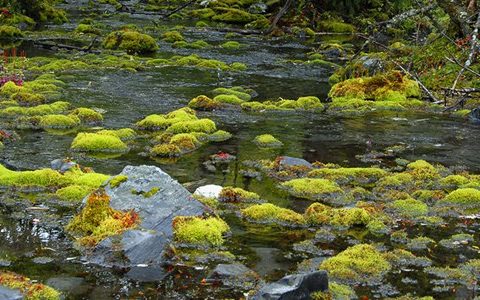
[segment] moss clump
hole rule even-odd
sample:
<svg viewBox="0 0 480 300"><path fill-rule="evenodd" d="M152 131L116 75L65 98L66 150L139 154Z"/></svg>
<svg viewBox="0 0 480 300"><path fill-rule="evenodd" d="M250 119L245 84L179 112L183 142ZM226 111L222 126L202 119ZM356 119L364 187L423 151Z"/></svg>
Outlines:
<svg viewBox="0 0 480 300"><path fill-rule="evenodd" d="M241 210L242 216L252 221L263 223L275 223L291 225L301 225L305 224L305 220L303 216L289 209L279 207L273 204L269 203L265 203L251 206Z"/></svg>
<svg viewBox="0 0 480 300"><path fill-rule="evenodd" d="M215 96L213 100L220 103L225 103L238 105L243 103L245 101L241 99L234 95L217 95L219 96Z"/></svg>
<svg viewBox="0 0 480 300"><path fill-rule="evenodd" d="M103 47L107 49L111 49L115 50L117 49L126 51L129 53L137 53L142 54L155 52L159 48L154 38L146 34L144 34L134 31L124 30L126 31L116 31L111 33L104 39L103 43Z"/></svg>
<svg viewBox="0 0 480 300"><path fill-rule="evenodd" d="M92 109L86 108L78 108L74 110L69 114L78 117L83 124L94 124L101 123L103 120L103 115L98 112Z"/></svg>
<svg viewBox="0 0 480 300"><path fill-rule="evenodd" d="M25 106L33 106L45 103L46 99L45 97L39 94L36 94L21 90L20 91L16 93L11 95L10 100L16 101L19 104Z"/></svg>
<svg viewBox="0 0 480 300"><path fill-rule="evenodd" d="M418 160L416 161L408 164L407 167L408 171L415 179L424 181L427 180L432 180L438 177L439 177L439 175L437 170L434 166L427 162L423 160Z"/></svg>
<svg viewBox="0 0 480 300"><path fill-rule="evenodd" d="M208 97L204 95L201 95L194 98L188 103L188 107L198 110L206 111L210 111L219 108L221 105L221 103Z"/></svg>
<svg viewBox="0 0 480 300"><path fill-rule="evenodd" d="M180 133L182 134L177 134L171 137L170 142L170 144L176 145L182 152L183 153L192 151L199 147L201 144L195 136L195 135L188 133Z"/></svg>
<svg viewBox="0 0 480 300"><path fill-rule="evenodd" d="M90 187L78 185L72 185L57 190L55 194L58 198L64 201L80 201L83 199L91 192L95 189Z"/></svg>
<svg viewBox="0 0 480 300"><path fill-rule="evenodd" d="M214 122L212 120L208 119L201 119L197 120L180 122L175 123L168 127L166 131L168 132L175 133L184 133L197 132L212 133L216 131L216 126Z"/></svg>
<svg viewBox="0 0 480 300"><path fill-rule="evenodd" d="M1 25L0 28L0 40L7 40L16 38L23 37L23 32L19 29L13 26L3 25Z"/></svg>
<svg viewBox="0 0 480 300"><path fill-rule="evenodd" d="M194 111L190 108L183 108L176 110L164 115L158 115L156 114L148 116L142 120L136 123L136 125L139 129L146 130L159 130L166 129L170 126L178 122L186 121L199 120L196 116Z"/></svg>
<svg viewBox="0 0 480 300"><path fill-rule="evenodd" d="M339 33L352 33L355 31L355 27L353 25L337 20L325 20L327 21L323 21L319 22L319 24L320 30L328 32Z"/></svg>
<svg viewBox="0 0 480 300"><path fill-rule="evenodd" d="M318 177L327 179L339 182L343 184L352 182L355 184L369 184L373 183L377 181L381 178L387 175L386 171L379 168L319 168L311 171L308 175L310 177Z"/></svg>
<svg viewBox="0 0 480 300"><path fill-rule="evenodd" d="M109 183L111 188L117 188L119 186L124 182L128 180L128 176L123 175L119 175L110 179Z"/></svg>
<svg viewBox="0 0 480 300"><path fill-rule="evenodd" d="M222 142L227 140L231 138L232 136L232 134L226 131L222 130L218 130L208 136L208 140L214 142Z"/></svg>
<svg viewBox="0 0 480 300"><path fill-rule="evenodd" d="M251 201L257 201L260 199L259 195L253 192L250 192L245 190L241 188L229 187L224 187L221 191L219 195L219 200L223 202L233 203L237 203Z"/></svg>
<svg viewBox="0 0 480 300"><path fill-rule="evenodd" d="M162 34L162 40L167 42L172 43L180 41L184 41L184 38L180 32L176 31L169 31Z"/></svg>
<svg viewBox="0 0 480 300"><path fill-rule="evenodd" d="M218 217L200 218L202 217L184 217L178 216L173 219L172 224L176 241L189 244L204 246L221 246L224 242L223 235L230 230L228 224Z"/></svg>
<svg viewBox="0 0 480 300"><path fill-rule="evenodd" d="M265 148L279 148L283 146L283 143L279 140L277 139L273 136L269 134L264 134L262 135L256 136L254 140L253 141L258 147Z"/></svg>
<svg viewBox="0 0 480 300"><path fill-rule="evenodd" d="M213 95L217 96L220 95L233 95L242 100L243 101L250 101L251 99L251 95L244 88L240 87L235 87L231 88L217 88L212 91Z"/></svg>
<svg viewBox="0 0 480 300"><path fill-rule="evenodd" d="M327 259L320 264L320 269L327 270L331 279L346 283L358 282L363 283L370 283L380 281L385 274L391 269L390 263L384 258L382 254L371 245L365 244L360 244L348 248L331 258Z"/></svg>
<svg viewBox="0 0 480 300"><path fill-rule="evenodd" d="M439 180L440 185L445 188L450 189L455 189L464 185L469 184L470 180L464 176L460 175L450 175L446 177Z"/></svg>
<svg viewBox="0 0 480 300"><path fill-rule="evenodd" d="M242 45L238 42L234 41L228 41L220 45L223 49L232 50L236 50L240 49Z"/></svg>
<svg viewBox="0 0 480 300"><path fill-rule="evenodd" d="M225 8L217 7L216 9L215 7L216 13L212 18L212 20L227 23L242 24L246 24L256 20L257 16L242 10L234 8Z"/></svg>
<svg viewBox="0 0 480 300"><path fill-rule="evenodd" d="M61 294L56 290L48 286L38 283L34 283L28 278L18 274L12 272L4 271L0 271L0 285L9 288L17 290L24 296L26 300L57 300L61 299Z"/></svg>
<svg viewBox="0 0 480 300"><path fill-rule="evenodd" d="M412 186L414 180L412 175L411 175L407 173L397 173L399 174L394 174L380 179L377 183L377 188L390 189L400 190L410 186Z"/></svg>
<svg viewBox="0 0 480 300"><path fill-rule="evenodd" d="M466 213L480 213L480 191L476 189L472 188L460 188L448 194L445 198L438 201L438 205L448 206L452 206L454 208Z"/></svg>
<svg viewBox="0 0 480 300"><path fill-rule="evenodd" d="M356 299L357 297L355 292L350 286L336 283L337 282L330 282L329 284L328 291L324 292L316 292L311 294L310 297L313 300L331 300L336 299L341 300Z"/></svg>
<svg viewBox="0 0 480 300"><path fill-rule="evenodd" d="M363 77L345 80L334 85L330 90L329 95L333 100L334 103L338 101L346 101L342 99L372 100L381 102L385 105L393 100L399 103L405 103L405 99L407 98L420 96L420 88L416 82L407 78L397 71L385 74L380 74L370 77ZM373 103L369 105L375 106L375 104Z"/></svg>
<svg viewBox="0 0 480 300"><path fill-rule="evenodd" d="M116 136L112 135L101 134L95 133L79 133L72 142L71 149L79 151L92 152L103 152L122 153L128 151L128 147L121 139Z"/></svg>
<svg viewBox="0 0 480 300"><path fill-rule="evenodd" d="M119 234L125 230L136 226L139 221L138 214L133 211L125 212L117 211L110 207L110 197L101 189L90 195L87 200L86 204L80 213L73 218L66 228L67 230L81 235L79 242L84 245L94 246L107 237Z"/></svg>
<svg viewBox="0 0 480 300"><path fill-rule="evenodd" d="M150 151L151 156L168 157L177 157L181 155L182 153L181 149L176 145L172 144L164 143L163 144L159 144L154 146Z"/></svg>
<svg viewBox="0 0 480 300"><path fill-rule="evenodd" d="M410 218L415 218L423 216L427 214L429 210L428 211L428 206L424 203L420 201L416 200L412 198L404 199L394 201L391 205L390 205L392 209L402 217L412 219Z"/></svg>
<svg viewBox="0 0 480 300"><path fill-rule="evenodd" d="M63 129L72 128L76 127L80 125L80 120L77 116L71 115L67 116L58 114L55 114L51 115L46 115L41 117L40 120L39 126L42 128L51 129Z"/></svg>
<svg viewBox="0 0 480 300"><path fill-rule="evenodd" d="M372 219L372 218L368 211L362 208L352 207L354 208L332 208L327 206L320 203L314 203L306 209L305 214L305 218L309 223L318 225L327 224L338 226L344 226L348 227L357 226L366 226Z"/></svg>
<svg viewBox="0 0 480 300"><path fill-rule="evenodd" d="M88 34L93 34L98 35L102 32L99 29L90 24L79 24L75 30L75 32L79 33Z"/></svg>
<svg viewBox="0 0 480 300"><path fill-rule="evenodd" d="M282 186L286 188L290 194L294 196L299 198L303 198L312 200L316 200L325 198L329 198L336 195L342 195L345 193L343 191L336 183L326 179L321 179L302 178L298 179L295 179L282 183Z"/></svg>
<svg viewBox="0 0 480 300"><path fill-rule="evenodd" d="M102 130L95 133L101 135L105 135L114 136L119 138L123 141L126 141L134 139L136 136L136 134L134 130L130 128L121 128L123 129L109 130Z"/></svg>

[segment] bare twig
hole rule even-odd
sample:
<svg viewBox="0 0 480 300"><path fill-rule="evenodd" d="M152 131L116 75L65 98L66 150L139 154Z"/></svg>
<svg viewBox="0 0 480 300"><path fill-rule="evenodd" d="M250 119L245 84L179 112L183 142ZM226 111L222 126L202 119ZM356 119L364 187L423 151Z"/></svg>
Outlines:
<svg viewBox="0 0 480 300"><path fill-rule="evenodd" d="M285 13L286 13L293 2L295 0L286 0L284 5L277 14L272 22L270 26L265 32L265 34L268 34L272 32L276 26L278 22Z"/></svg>
<svg viewBox="0 0 480 300"><path fill-rule="evenodd" d="M457 84L465 69L470 67L474 60L477 52L478 44L477 46L478 38L478 34L480 26L480 12L478 12L477 20L474 26L474 29L471 36L471 48L470 53L468 57L463 66L457 75L457 76L452 86L452 89L455 89Z"/></svg>

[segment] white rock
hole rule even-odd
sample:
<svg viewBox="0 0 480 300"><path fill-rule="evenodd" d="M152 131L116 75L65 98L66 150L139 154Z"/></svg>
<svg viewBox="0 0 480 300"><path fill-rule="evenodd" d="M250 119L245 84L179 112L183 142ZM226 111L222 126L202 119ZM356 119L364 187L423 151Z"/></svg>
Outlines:
<svg viewBox="0 0 480 300"><path fill-rule="evenodd" d="M197 188L194 193L196 195L202 196L203 197L219 199L219 195L223 187L218 185L206 185Z"/></svg>

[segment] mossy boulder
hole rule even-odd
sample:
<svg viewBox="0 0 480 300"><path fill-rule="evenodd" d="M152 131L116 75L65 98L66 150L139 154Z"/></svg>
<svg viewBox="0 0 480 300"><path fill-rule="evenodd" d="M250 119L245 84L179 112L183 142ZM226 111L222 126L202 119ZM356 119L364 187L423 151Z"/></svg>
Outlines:
<svg viewBox="0 0 480 300"><path fill-rule="evenodd" d="M71 149L76 151L91 152L101 152L122 153L128 151L128 146L118 137L114 135L101 134L95 133L79 133L72 142Z"/></svg>
<svg viewBox="0 0 480 300"><path fill-rule="evenodd" d="M388 174L388 172L382 169L378 168L361 168L325 168L315 169L311 171L308 175L310 177L315 177L327 179L335 181L342 184L351 183L358 185L368 185L374 183Z"/></svg>
<svg viewBox="0 0 480 300"><path fill-rule="evenodd" d="M214 100L204 95L201 95L194 98L188 103L188 107L198 110L206 111L210 111L216 109L218 109L221 105L220 101Z"/></svg>
<svg viewBox="0 0 480 300"><path fill-rule="evenodd" d="M331 225L348 227L361 226L365 227L373 219L370 213L365 209L356 207L346 208L332 208L328 206L324 205L320 203L314 203L306 209L305 213L305 217L308 222L312 224L319 225L327 224Z"/></svg>
<svg viewBox="0 0 480 300"><path fill-rule="evenodd" d="M176 31L169 31L162 34L162 40L167 42L172 43L180 41L184 41L184 38L180 32Z"/></svg>
<svg viewBox="0 0 480 300"><path fill-rule="evenodd" d="M243 101L250 101L252 97L248 91L242 87L238 87L226 88L220 87L222 88L217 88L212 91L212 92L214 96L223 95L233 95L242 100Z"/></svg>
<svg viewBox="0 0 480 300"><path fill-rule="evenodd" d="M34 106L45 103L46 102L46 98L42 95L28 92L23 90L20 90L20 91L11 95L10 99L17 102L19 104L23 106Z"/></svg>
<svg viewBox="0 0 480 300"><path fill-rule="evenodd" d="M326 179L306 178L302 178L298 179L293 179L289 181L282 183L282 187L286 188L291 195L299 198L303 198L311 200L327 200L337 196L342 196L344 192L339 185L332 181Z"/></svg>
<svg viewBox="0 0 480 300"><path fill-rule="evenodd" d="M141 33L134 31L125 30L121 31L115 31L111 33L104 39L103 43L103 47L107 49L119 50L123 50L129 53L134 53L143 54L150 53L154 52L158 50L158 45L154 38L146 34Z"/></svg>
<svg viewBox="0 0 480 300"><path fill-rule="evenodd" d="M167 132L176 133L186 133L197 132L212 133L216 131L216 125L212 120L208 119L197 119L199 120L185 121L181 121L173 124L166 129Z"/></svg>
<svg viewBox="0 0 480 300"><path fill-rule="evenodd" d="M88 108L85 108L81 107L83 108L78 108L73 111L69 114L78 117L83 124L97 124L102 122L103 118L102 114L92 109Z"/></svg>
<svg viewBox="0 0 480 300"><path fill-rule="evenodd" d="M253 141L258 147L263 148L281 148L284 144L279 140L273 136L269 134L264 134L262 135L256 136L254 140Z"/></svg>
<svg viewBox="0 0 480 300"><path fill-rule="evenodd" d="M176 242L183 243L204 246L221 246L224 241L223 235L231 229L226 222L217 217L202 218L200 217L188 217L178 216L173 219L173 229Z"/></svg>
<svg viewBox="0 0 480 300"><path fill-rule="evenodd" d="M212 20L226 23L241 24L246 24L251 22L257 19L257 16L240 9L233 8L215 7L215 14L212 18Z"/></svg>
<svg viewBox="0 0 480 300"><path fill-rule="evenodd" d="M379 282L383 277L391 268L391 264L386 260L382 254L371 245L365 244L360 244L348 248L335 256L327 259L322 262L319 268L327 271L329 275L329 279L342 283L368 283Z"/></svg>
<svg viewBox="0 0 480 300"><path fill-rule="evenodd" d="M77 116L73 115L68 115L53 114L49 115L46 115L41 117L39 125L41 128L50 129L65 129L72 128L76 127L80 125L80 120Z"/></svg>
<svg viewBox="0 0 480 300"><path fill-rule="evenodd" d="M263 204L259 204L251 206L241 210L242 216L249 220L254 222L265 223L270 223L284 225L301 225L305 224L305 219L301 214L297 213L290 209L282 208L270 203Z"/></svg>
<svg viewBox="0 0 480 300"><path fill-rule="evenodd" d="M227 186L227 187L222 188L218 198L222 202L232 203L253 202L260 200L260 198L258 194L244 190L245 189Z"/></svg>
<svg viewBox="0 0 480 300"><path fill-rule="evenodd" d="M136 125L139 129L146 130L163 130L178 122L198 120L196 116L194 111L190 108L182 108L171 112L167 114L161 115L156 114L150 115L143 119L137 122Z"/></svg>
<svg viewBox="0 0 480 300"><path fill-rule="evenodd" d="M220 45L223 49L232 50L236 50L240 49L242 45L238 42L234 41L227 41Z"/></svg>
<svg viewBox="0 0 480 300"><path fill-rule="evenodd" d="M319 22L319 26L320 30L327 32L338 33L352 33L355 31L355 27L352 25L339 20L327 20Z"/></svg>
<svg viewBox="0 0 480 300"><path fill-rule="evenodd" d="M472 188L461 188L451 192L444 198L438 201L437 204L441 206L449 206L460 211L464 213L480 213L480 190Z"/></svg>
<svg viewBox="0 0 480 300"><path fill-rule="evenodd" d="M427 215L429 211L428 206L424 203L420 201L416 200L412 198L403 199L395 200L390 206L395 212L403 218L411 219L416 218Z"/></svg>
<svg viewBox="0 0 480 300"><path fill-rule="evenodd" d="M235 96L237 95L225 95L221 94L223 95L218 95L213 98L213 100L220 103L224 103L238 105L243 103L245 101Z"/></svg>
<svg viewBox="0 0 480 300"><path fill-rule="evenodd" d="M75 30L75 32L79 33L88 34L93 34L98 35L102 32L97 28L93 26L95 25L89 24L79 24Z"/></svg>

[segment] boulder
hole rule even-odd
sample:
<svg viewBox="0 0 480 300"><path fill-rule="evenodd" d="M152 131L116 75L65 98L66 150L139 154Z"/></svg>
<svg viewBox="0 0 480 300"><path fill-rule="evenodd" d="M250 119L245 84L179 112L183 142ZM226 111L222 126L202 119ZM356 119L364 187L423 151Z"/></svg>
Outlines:
<svg viewBox="0 0 480 300"><path fill-rule="evenodd" d="M480 108L475 108L473 109L472 109L468 116L470 121L476 124L480 124Z"/></svg>
<svg viewBox="0 0 480 300"><path fill-rule="evenodd" d="M20 292L20 291L12 289L6 287L0 286L0 300L17 300L24 299L24 298Z"/></svg>
<svg viewBox="0 0 480 300"><path fill-rule="evenodd" d="M207 185L199 187L194 191L194 195L197 195L208 198L213 198L218 199L220 193L223 188L222 186L216 185Z"/></svg>
<svg viewBox="0 0 480 300"><path fill-rule="evenodd" d="M150 271L145 268L153 268L152 272L158 277L162 277L158 273L158 267L164 263L166 251L173 238L172 220L177 216L198 216L207 212L208 208L198 201L180 184L159 168L154 166L144 166L128 166L118 175L123 177L122 183L110 185L109 181L105 185L105 192L110 198L110 206L114 209L122 211L129 211L133 210L139 215L140 223L135 229L126 230L122 234L105 238L92 249L87 250L84 257L88 262L104 266L112 266L133 268L141 266L144 273ZM141 274L135 270L129 275Z"/></svg>
<svg viewBox="0 0 480 300"><path fill-rule="evenodd" d="M286 156L284 156L277 158L277 159L279 167L279 170L282 170L287 169L293 167L298 167L302 166L305 167L312 168L312 164L304 159Z"/></svg>
<svg viewBox="0 0 480 300"><path fill-rule="evenodd" d="M319 291L323 292L328 290L328 277L326 271L317 271L315 272L289 275L284 277L276 282L270 283L264 286L253 296L252 300L305 300L310 299L310 294Z"/></svg>

